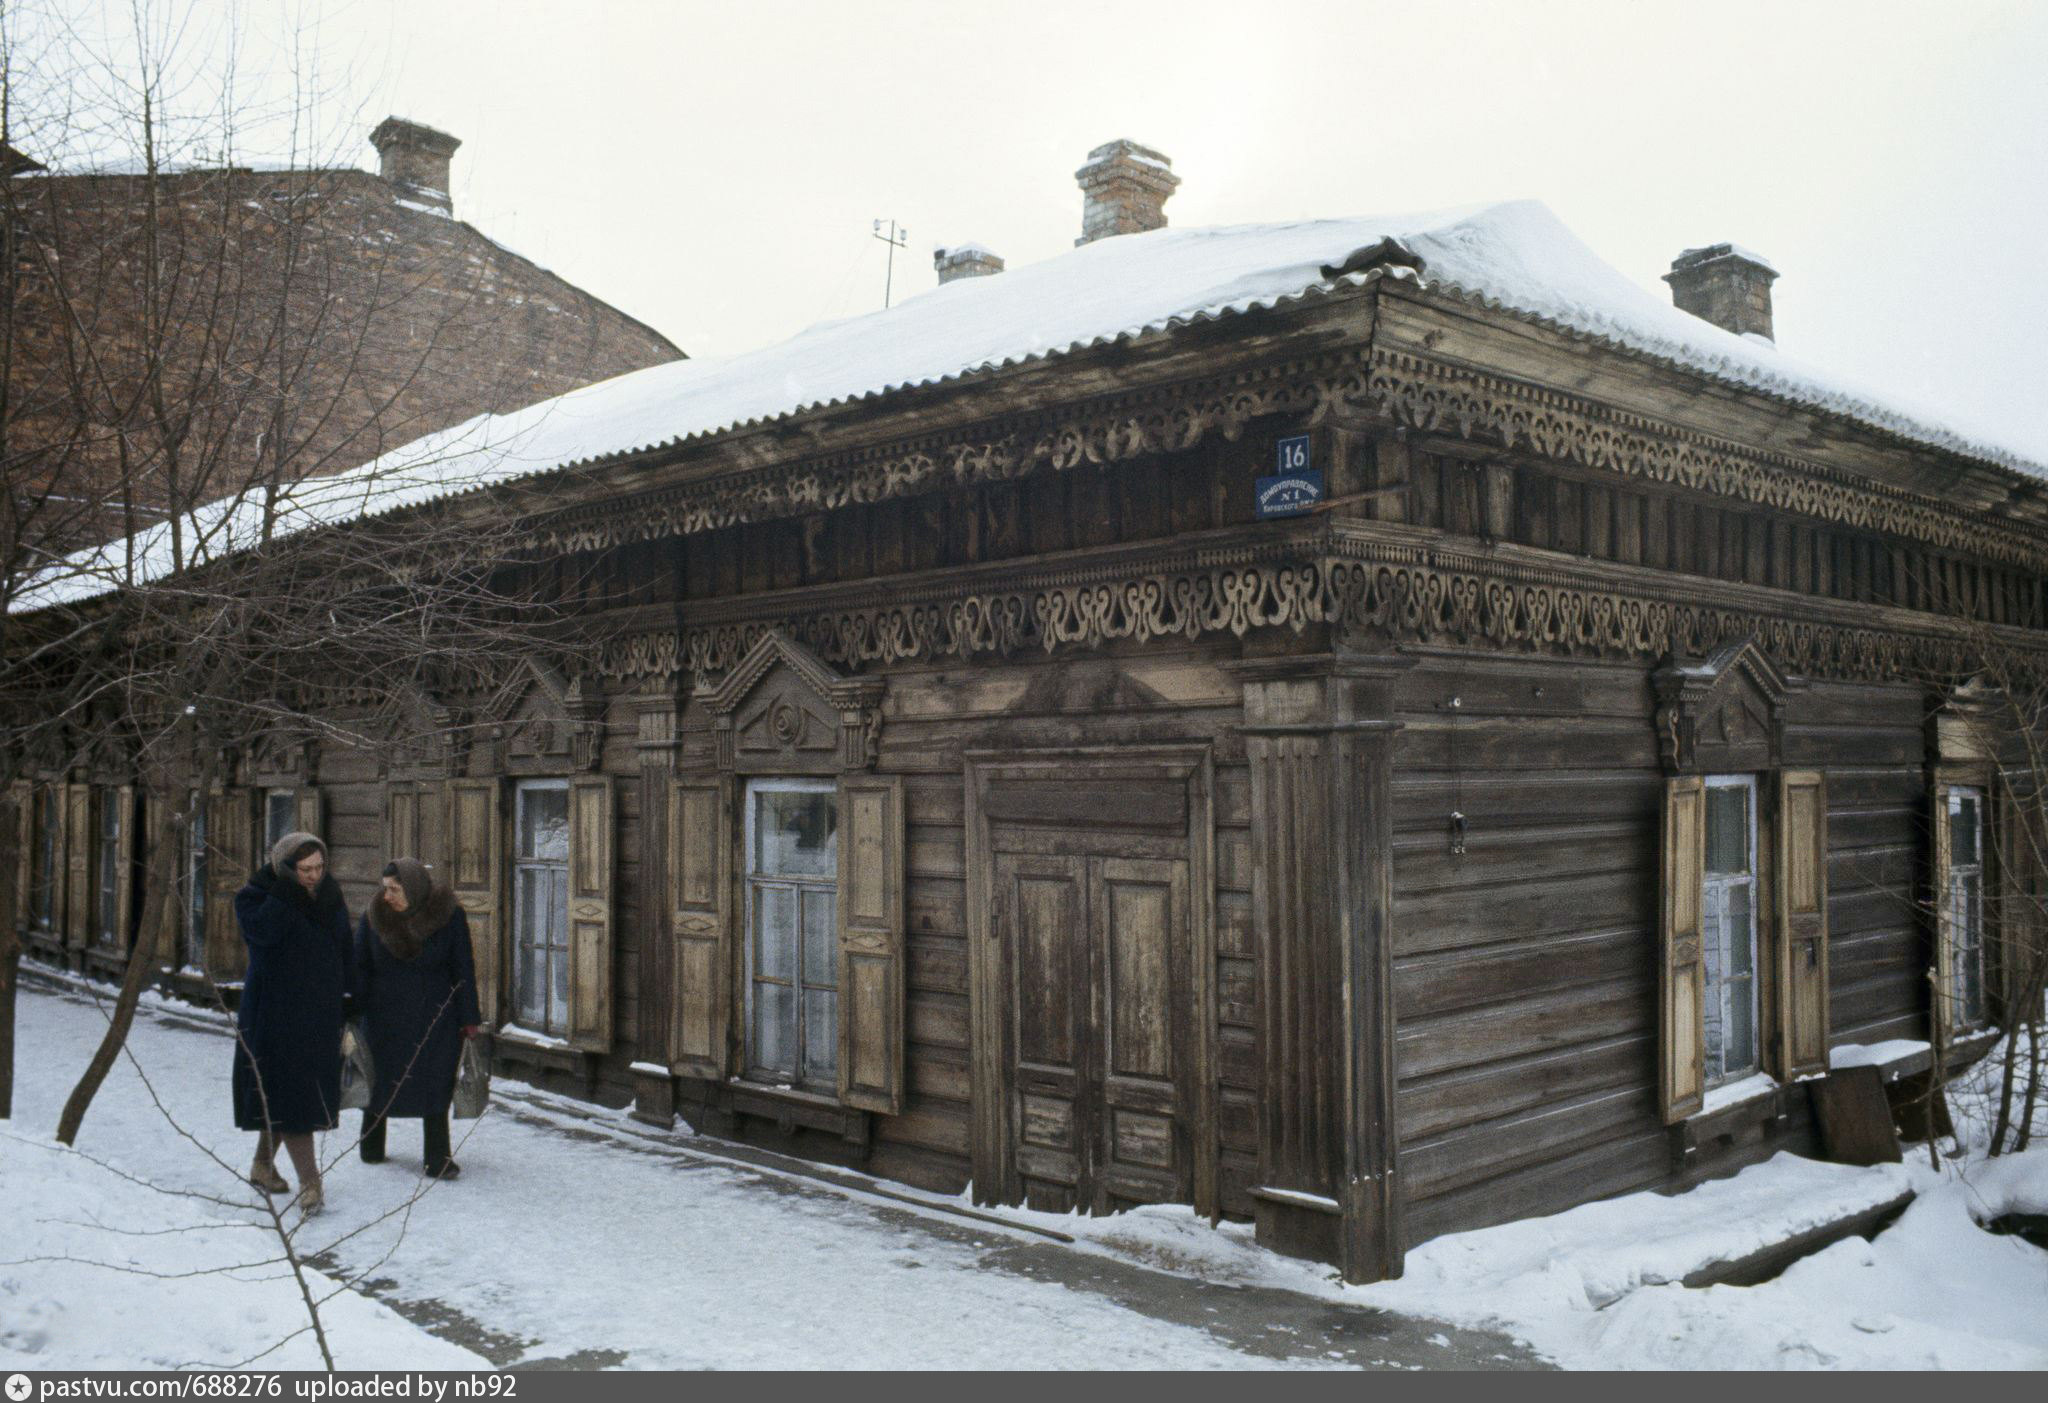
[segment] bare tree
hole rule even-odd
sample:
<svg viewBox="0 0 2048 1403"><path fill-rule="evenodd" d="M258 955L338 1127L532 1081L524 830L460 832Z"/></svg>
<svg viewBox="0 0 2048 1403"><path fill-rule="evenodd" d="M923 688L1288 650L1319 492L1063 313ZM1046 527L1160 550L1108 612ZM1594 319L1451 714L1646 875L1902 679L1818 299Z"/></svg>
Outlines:
<svg viewBox="0 0 2048 1403"><path fill-rule="evenodd" d="M262 171L236 164L241 105L232 32L194 61L192 11L137 2L119 53L100 52L45 14L0 7L0 150L28 129L49 149L71 139L121 156L82 180L36 171L18 157L0 184L0 221L9 253L0 272L0 715L7 728L0 787L21 804L24 776L95 766L133 776L149 823L136 851L140 913L107 1035L66 1108L57 1132L69 1144L124 1042L141 992L156 971L202 806L238 762L279 734L364 748L418 744L418 717L399 735L375 724L383 700L409 690L480 695L520 655L577 649L539 592L562 584L518 565L518 516L484 487L491 420L416 451L384 451L419 430L414 391L446 347L491 336L491 316L436 265L360 256L375 232L338 193L299 122L313 98L295 91L285 161ZM9 906L0 966L0 1111L9 1104L16 940ZM457 709L435 724L457 730L473 723ZM211 857L236 860L211 834Z"/></svg>
<svg viewBox="0 0 2048 1403"><path fill-rule="evenodd" d="M1986 1025L1999 1028L1996 1104L1986 1150L1991 1156L2027 1149L2042 1100L2044 998L2048 1000L2048 668L2039 654L2019 647L1987 625L1970 628L1971 675L1954 689L1936 724L1949 732L1944 744L1978 759L1988 820L1977 825L1987 835L1980 884L1952 880L1929 894L1939 947L1931 979L1934 989L1935 1047L1939 1058L1951 1032ZM1949 855L1961 839L1938 831L1936 852ZM1949 813L1933 814L1937 826L1950 823ZM1983 933L1981 943L1965 934L1973 927Z"/></svg>

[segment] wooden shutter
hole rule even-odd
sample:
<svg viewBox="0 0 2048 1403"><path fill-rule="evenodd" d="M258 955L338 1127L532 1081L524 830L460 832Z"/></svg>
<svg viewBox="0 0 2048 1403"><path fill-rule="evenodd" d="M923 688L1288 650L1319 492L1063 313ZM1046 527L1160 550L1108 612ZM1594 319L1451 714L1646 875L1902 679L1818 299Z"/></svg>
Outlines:
<svg viewBox="0 0 2048 1403"><path fill-rule="evenodd" d="M894 1115L902 1110L904 1074L905 936L905 853L903 784L899 777L848 776L839 785L838 960L838 1091L845 1105Z"/></svg>
<svg viewBox="0 0 2048 1403"><path fill-rule="evenodd" d="M4 918L13 921L16 931L26 930L33 921L33 856L36 837L34 817L35 787L30 781L18 780L11 784L9 794L15 809L14 830L17 840L12 875L14 886L11 908Z"/></svg>
<svg viewBox="0 0 2048 1403"><path fill-rule="evenodd" d="M733 789L723 776L674 779L669 790L670 887L673 979L669 1052L672 1070L681 1075L712 1080L725 1079L730 1063L731 999L734 961L733 830Z"/></svg>
<svg viewBox="0 0 2048 1403"><path fill-rule="evenodd" d="M66 894L64 926L67 944L74 948L83 948L90 943L92 935L93 860L96 848L91 787L83 783L66 786L64 812L66 863Z"/></svg>
<svg viewBox="0 0 2048 1403"><path fill-rule="evenodd" d="M1779 970L1778 999L1781 1068L1788 1078L1825 1072L1829 1063L1829 963L1827 905L1827 808L1825 775L1814 771L1782 771L1778 783L1778 861L1776 883Z"/></svg>
<svg viewBox="0 0 2048 1403"><path fill-rule="evenodd" d="M114 927L118 949L127 952L134 932L135 857L136 853L134 824L136 815L135 792L133 785L124 785L107 792L106 799L117 806L117 826Z"/></svg>
<svg viewBox="0 0 2048 1403"><path fill-rule="evenodd" d="M154 934L155 957L161 968L176 968L179 924L187 899L189 845L170 841L173 833L172 819L176 816L169 795L159 790L145 790L143 802L144 891L150 859L160 863L169 874L157 929ZM138 932L138 939L151 939L150 932Z"/></svg>
<svg viewBox="0 0 2048 1403"><path fill-rule="evenodd" d="M573 779L570 788L569 845L569 1042L582 1049L601 1053L610 1051L613 1034L612 972L613 968L614 788L610 776Z"/></svg>
<svg viewBox="0 0 2048 1403"><path fill-rule="evenodd" d="M448 796L446 787L442 782L428 781L416 784L416 829L414 856L438 869L446 867L450 861Z"/></svg>
<svg viewBox="0 0 2048 1403"><path fill-rule="evenodd" d="M495 1026L498 1016L498 997L506 934L502 926L502 879L503 846L498 782L494 780L458 780L450 783L451 860L449 881L470 925L480 1013L485 1027Z"/></svg>
<svg viewBox="0 0 2048 1403"><path fill-rule="evenodd" d="M416 786L406 781L386 785L384 851L377 869L381 873L383 864L401 857L419 857L419 794Z"/></svg>
<svg viewBox="0 0 2048 1403"><path fill-rule="evenodd" d="M214 791L207 799L207 896L205 914L205 970L209 978L218 984L239 980L246 969L246 952L233 909L234 895L256 870L252 852L255 830L251 790L231 787Z"/></svg>
<svg viewBox="0 0 2048 1403"><path fill-rule="evenodd" d="M297 830L311 834L326 841L322 795L318 788L310 785L302 785L295 789L294 823ZM334 862L330 844L328 859L330 870Z"/></svg>
<svg viewBox="0 0 2048 1403"><path fill-rule="evenodd" d="M1667 779L1662 841L1662 951L1660 1068L1661 1106L1667 1124L1699 1111L1703 1104L1703 1025L1705 976L1702 908L1705 850L1705 785L1699 776Z"/></svg>
<svg viewBox="0 0 2048 1403"><path fill-rule="evenodd" d="M1961 1012L1956 995L1953 962L1955 934L1949 897L1951 881L1951 829L1949 811L1952 789L1950 785L1936 783L1932 796L1933 852L1930 895L1935 917L1934 932L1933 986L1930 992L1930 1037L1945 1044L1957 1030Z"/></svg>

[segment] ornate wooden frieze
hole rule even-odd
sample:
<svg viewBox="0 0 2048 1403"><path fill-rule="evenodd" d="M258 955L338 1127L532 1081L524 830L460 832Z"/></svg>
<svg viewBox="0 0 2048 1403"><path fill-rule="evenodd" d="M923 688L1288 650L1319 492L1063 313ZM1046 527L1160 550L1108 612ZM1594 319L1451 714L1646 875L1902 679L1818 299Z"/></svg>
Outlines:
<svg viewBox="0 0 2048 1403"><path fill-rule="evenodd" d="M927 437L805 460L762 473L731 474L574 510L537 521L531 543L540 552L589 550L880 501L943 488L1006 481L1040 470L1062 470L1190 449L1216 431L1233 441L1255 417L1285 413L1316 421L1335 397L1364 389L1366 352L1359 347L1203 379L1078 401L1056 414L1041 413L984 423L957 434Z"/></svg>
<svg viewBox="0 0 2048 1403"><path fill-rule="evenodd" d="M1374 351L1361 407L1410 428L1499 442L1546 457L1702 491L1737 500L2038 568L2048 556L2048 534L1777 454L1756 450L1559 392L1486 375L1403 352Z"/></svg>
<svg viewBox="0 0 2048 1403"><path fill-rule="evenodd" d="M1076 401L1062 410L990 420L955 433L887 443L756 471L733 473L577 508L538 519L528 539L535 553L598 549L912 495L1193 448L1214 432L1232 441L1256 417L1282 413L1316 425L1338 410L1423 430L1500 443L1503 447L2036 568L2048 559L2048 531L1979 513L1785 455L1752 448L1562 392L1489 375L1407 352L1355 346L1204 379Z"/></svg>
<svg viewBox="0 0 2048 1403"><path fill-rule="evenodd" d="M601 654L600 672L623 682L688 674L701 686L731 672L776 627L828 663L844 668L1177 638L1188 639L1326 624L1364 645L1392 641L1522 650L1559 655L1650 659L1709 655L1731 638L1751 637L1786 673L1849 680L1949 675L1966 671L1975 646L1969 633L1930 619L1923 628L1852 623L1870 610L1759 588L1667 579L1646 569L1538 559L1534 551L1467 551L1375 536L1370 526L1274 532L1268 539L1206 550L1132 552L1113 563L1012 573L1001 586L948 573L884 599L867 589L797 592L730 603L685 620L684 629L618 637ZM2042 638L2005 628L1997 638L2048 666Z"/></svg>

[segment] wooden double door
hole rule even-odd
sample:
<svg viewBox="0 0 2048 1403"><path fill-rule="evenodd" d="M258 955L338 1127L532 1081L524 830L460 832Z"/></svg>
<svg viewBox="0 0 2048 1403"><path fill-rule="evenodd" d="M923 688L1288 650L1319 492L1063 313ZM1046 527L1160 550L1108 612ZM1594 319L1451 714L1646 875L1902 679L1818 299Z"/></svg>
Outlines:
<svg viewBox="0 0 2048 1403"><path fill-rule="evenodd" d="M1200 1016L1208 903L1197 899L1206 876L1206 770L1148 765L1123 773L1107 760L1091 765L1068 762L1034 770L1010 765L981 778L974 853L985 887L976 1036L988 1102L977 1107L989 1143L978 1147L977 1184L998 1178L1003 1191L982 1195L1050 1211L1107 1212L1151 1202L1199 1202L1208 1193L1207 1054Z"/></svg>

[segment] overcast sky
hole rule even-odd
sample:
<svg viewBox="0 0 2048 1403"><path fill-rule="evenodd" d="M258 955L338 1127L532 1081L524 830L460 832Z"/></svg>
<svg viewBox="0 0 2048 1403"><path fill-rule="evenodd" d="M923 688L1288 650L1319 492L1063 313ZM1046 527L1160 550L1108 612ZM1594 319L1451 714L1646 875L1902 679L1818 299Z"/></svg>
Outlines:
<svg viewBox="0 0 2048 1403"><path fill-rule="evenodd" d="M659 329L693 355L731 354L882 303L886 247L870 236L877 216L909 227L909 247L895 254L896 297L930 289L934 245L978 240L1017 264L1059 256L1079 232L1081 200L1072 175L1093 145L1124 135L1164 151L1184 182L1167 209L1178 226L1401 212L1520 197L1540 198L1601 255L1651 289L1683 247L1734 239L1775 262L1778 343L1801 358L1919 398L2048 462L2048 2L1566 3L1309 3L1305 0L1147 3L654 3L650 0L304 0L300 32L359 130L391 111L457 134L452 191L458 216ZM256 51L285 12L256 0L240 25Z"/></svg>

